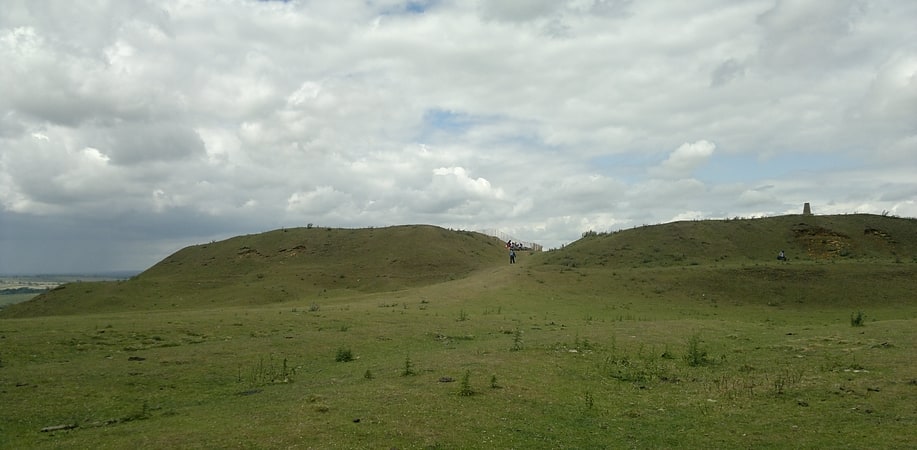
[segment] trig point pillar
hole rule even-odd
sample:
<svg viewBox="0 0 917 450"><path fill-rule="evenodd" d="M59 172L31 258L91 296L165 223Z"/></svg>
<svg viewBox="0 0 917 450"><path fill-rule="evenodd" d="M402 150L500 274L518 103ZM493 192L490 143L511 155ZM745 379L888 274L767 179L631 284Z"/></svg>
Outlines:
<svg viewBox="0 0 917 450"><path fill-rule="evenodd" d="M804 203L803 215L812 215L812 214L809 202L805 202L807 203Z"/></svg>

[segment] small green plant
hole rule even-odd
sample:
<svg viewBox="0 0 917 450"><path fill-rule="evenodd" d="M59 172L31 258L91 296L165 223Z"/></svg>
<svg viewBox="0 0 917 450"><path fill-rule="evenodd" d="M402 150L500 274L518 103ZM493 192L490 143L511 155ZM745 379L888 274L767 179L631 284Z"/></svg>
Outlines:
<svg viewBox="0 0 917 450"><path fill-rule="evenodd" d="M500 387L497 381L497 379L496 375L492 375L491 378L490 383L490 387L493 389L499 389Z"/></svg>
<svg viewBox="0 0 917 450"><path fill-rule="evenodd" d="M589 391L585 391L583 397L586 409L589 410L593 409L594 405L594 398L591 392Z"/></svg>
<svg viewBox="0 0 917 450"><path fill-rule="evenodd" d="M413 369L413 364L409 356L406 356L404 363L404 367L401 375L404 376L409 376L414 375L416 374L414 370Z"/></svg>
<svg viewBox="0 0 917 450"><path fill-rule="evenodd" d="M706 349L702 348L701 341L699 334L695 334L688 338L687 345L687 351L684 357L689 366L695 367L705 365L711 362L708 356Z"/></svg>
<svg viewBox="0 0 917 450"><path fill-rule="evenodd" d="M363 375L365 379L370 380L374 378L373 374L372 373L368 368L364 373L364 375Z"/></svg>
<svg viewBox="0 0 917 450"><path fill-rule="evenodd" d="M865 325L865 315L862 311L858 311L855 315L851 314L850 320L851 326L856 327L860 327Z"/></svg>
<svg viewBox="0 0 917 450"><path fill-rule="evenodd" d="M773 395L780 395L784 394L786 389L797 385L800 383L803 377L803 373L802 369L796 369L786 368L772 376Z"/></svg>
<svg viewBox="0 0 917 450"><path fill-rule="evenodd" d="M513 333L513 344L510 350L513 351L519 351L523 349L522 331L517 328Z"/></svg>
<svg viewBox="0 0 917 450"><path fill-rule="evenodd" d="M468 316L467 312L463 309L461 309L459 314L458 321L467 321L469 317Z"/></svg>
<svg viewBox="0 0 917 450"><path fill-rule="evenodd" d="M348 362L353 361L354 358L351 349L347 348L339 348L336 354L335 361L340 362Z"/></svg>
<svg viewBox="0 0 917 450"><path fill-rule="evenodd" d="M296 370L288 366L288 362L285 357L279 367L275 365L273 358L269 358L266 363L263 357L252 367L247 376L247 380L244 379L241 366L236 380L240 382L247 381L251 387L277 383L289 383Z"/></svg>
<svg viewBox="0 0 917 450"><path fill-rule="evenodd" d="M586 338L580 339L578 334L574 341L574 348L580 351L590 350L593 348L593 344Z"/></svg>
<svg viewBox="0 0 917 450"><path fill-rule="evenodd" d="M475 391L471 388L470 383L470 370L466 370L465 374L464 374L460 385L459 396L471 396L475 394Z"/></svg>

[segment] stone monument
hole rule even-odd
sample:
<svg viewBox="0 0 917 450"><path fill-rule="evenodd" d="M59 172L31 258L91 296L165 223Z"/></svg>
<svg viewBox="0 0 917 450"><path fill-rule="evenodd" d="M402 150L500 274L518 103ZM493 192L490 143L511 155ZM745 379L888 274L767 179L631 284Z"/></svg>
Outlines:
<svg viewBox="0 0 917 450"><path fill-rule="evenodd" d="M812 214L809 202L805 202L804 204L803 215L812 215Z"/></svg>

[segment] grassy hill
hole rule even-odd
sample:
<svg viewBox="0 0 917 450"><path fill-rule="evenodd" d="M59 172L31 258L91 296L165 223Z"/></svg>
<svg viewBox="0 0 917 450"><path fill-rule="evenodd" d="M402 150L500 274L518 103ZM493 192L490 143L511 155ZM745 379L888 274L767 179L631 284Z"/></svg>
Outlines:
<svg viewBox="0 0 917 450"><path fill-rule="evenodd" d="M917 219L861 214L828 216L794 215L752 219L685 221L624 230L610 234L591 234L550 255L544 262L575 267L652 267L682 265L724 265L760 262L774 260L780 250L785 250L791 261L878 261L917 262Z"/></svg>
<svg viewBox="0 0 917 450"><path fill-rule="evenodd" d="M646 298L664 299L673 304L700 299L716 304L751 304L802 309L845 307L855 310L880 305L888 307L908 305L916 300L915 264L917 260L917 219L861 214L828 216L796 215L751 219L688 221L641 227L608 234L590 234L558 251L545 254L541 263L583 273L607 276L607 285L598 289L609 291L625 289L628 293ZM784 250L789 258L786 262L776 261L779 250Z"/></svg>
<svg viewBox="0 0 917 450"><path fill-rule="evenodd" d="M315 300L335 296L406 289L469 276L505 264L504 248L497 239L471 232L447 230L432 226L413 225L383 228L355 229L305 228L282 229L184 248L128 281L68 284L29 301L0 309L0 316L21 317L130 310L205 308L276 303L293 300ZM836 262L917 262L917 219L857 214L831 216L793 215L755 219L688 221L641 227L608 234L590 234L560 250L532 255L535 262L572 268L655 268L693 266L729 268L772 262L780 250L786 251L791 263ZM717 272L724 282L713 284L727 291L755 286L763 277L750 270ZM768 277L782 277L808 286L815 277L831 277L817 269L789 276L776 274L780 269L770 269ZM671 290L672 286L699 284L709 287L711 274L647 287L654 292ZM869 291L877 277L868 277L850 288ZM750 280L746 284L729 283L735 278Z"/></svg>
<svg viewBox="0 0 917 450"><path fill-rule="evenodd" d="M917 220L852 214L847 216L793 216L748 220L682 222L588 237L553 252L519 254L518 264L509 265L501 242L481 235L422 226L356 230L301 229L272 231L183 249L131 280L118 283L76 283L2 312L0 331L0 448L913 448L917 426L917 261L913 260ZM778 249L787 250L790 262L775 261Z"/></svg>
<svg viewBox="0 0 917 450"><path fill-rule="evenodd" d="M236 237L222 241L192 246L182 249L130 280L114 282L74 283L64 285L30 301L10 306L2 311L4 317L19 317L170 308L204 308L262 304L304 299L313 300L352 293L382 292L403 289L460 278L505 263L503 245L497 239L473 232L452 231L433 226L411 225L382 228L357 229L293 228Z"/></svg>

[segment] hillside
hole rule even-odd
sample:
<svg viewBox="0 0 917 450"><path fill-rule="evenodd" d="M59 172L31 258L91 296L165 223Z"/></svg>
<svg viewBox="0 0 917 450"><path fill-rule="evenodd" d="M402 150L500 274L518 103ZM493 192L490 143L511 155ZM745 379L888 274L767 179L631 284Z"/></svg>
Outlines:
<svg viewBox="0 0 917 450"><path fill-rule="evenodd" d="M917 219L861 214L828 216L794 215L752 219L685 221L635 228L608 234L591 234L545 257L545 263L576 267L649 267L695 265L727 265L774 261L779 251L785 250L790 262L805 261L868 261L917 262Z"/></svg>
<svg viewBox="0 0 917 450"><path fill-rule="evenodd" d="M103 312L193 308L200 309L297 301L316 302L324 298L408 289L468 277L506 264L502 241L478 233L453 231L431 226L414 225L383 228L353 229L306 228L282 229L183 248L129 281L67 284L23 303L0 310L0 317L23 317ZM749 298L748 289L770 289L767 279L778 277L799 286L811 286L812 280L851 276L819 269L800 270L799 263L838 262L863 263L917 263L917 220L874 215L856 214L831 216L793 215L754 219L687 221L629 229L609 234L590 234L559 250L525 256L523 265L603 270L693 267L715 269L691 274L657 273L669 281L630 285L632 295L690 293L708 290L712 286L732 297ZM858 273L869 276L852 287L840 282L820 297L836 298L838 289L865 289L862 298L886 277L907 279L912 273L863 266ZM790 260L788 265L775 266L778 251L785 250ZM764 263L771 265L766 270L749 267Z"/></svg>
<svg viewBox="0 0 917 450"><path fill-rule="evenodd" d="M187 247L176 252L137 276L127 281L66 284L30 301L8 307L0 312L3 317L21 317L167 308L203 308L274 303L291 300L314 299L351 293L365 293L397 290L465 277L479 270L504 263L503 245L498 240L478 233L448 230L433 226L412 225L381 228L353 229L309 228L292 228L236 237L221 241Z"/></svg>
<svg viewBox="0 0 917 450"><path fill-rule="evenodd" d="M518 264L508 264L502 241L477 234L420 225L356 230L324 229L279 230L184 248L129 281L72 283L0 313L0 434L3 448L768 448L912 448L917 412L912 406L917 386L917 263L914 259L915 220L853 215L683 222L590 236L551 252L519 252ZM788 251L790 262L773 259L778 247Z"/></svg>

